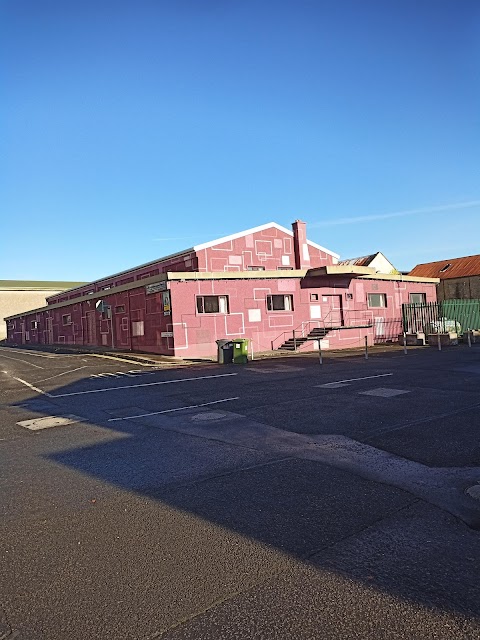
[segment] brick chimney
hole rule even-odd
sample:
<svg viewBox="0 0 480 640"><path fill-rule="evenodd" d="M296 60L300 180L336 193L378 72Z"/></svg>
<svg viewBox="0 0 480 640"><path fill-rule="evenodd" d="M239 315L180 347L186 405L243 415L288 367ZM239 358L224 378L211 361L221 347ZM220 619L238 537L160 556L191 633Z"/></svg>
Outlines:
<svg viewBox="0 0 480 640"><path fill-rule="evenodd" d="M295 264L295 269L310 269L310 259L306 233L306 223L300 220L296 220L292 223Z"/></svg>

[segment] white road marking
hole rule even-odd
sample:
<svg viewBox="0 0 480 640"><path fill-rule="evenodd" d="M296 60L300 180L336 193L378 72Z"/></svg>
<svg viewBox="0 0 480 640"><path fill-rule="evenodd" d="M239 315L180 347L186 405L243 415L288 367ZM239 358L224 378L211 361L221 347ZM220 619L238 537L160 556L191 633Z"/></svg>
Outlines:
<svg viewBox="0 0 480 640"><path fill-rule="evenodd" d="M394 374L392 373L387 373L385 374L380 374L376 375L357 378L351 379L347 379L328 383L321 385L314 385L317 387L323 387L329 385L334 385L356 381L376 378L383 377L391 376Z"/></svg>
<svg viewBox="0 0 480 640"><path fill-rule="evenodd" d="M49 393L38 388L25 381L24 380L14 376L12 376L12 378L20 382L38 393L45 395L49 397L53 397Z"/></svg>
<svg viewBox="0 0 480 640"><path fill-rule="evenodd" d="M97 389L61 394L46 394L53 398L57 398L96 393L112 391L116 391L133 388L145 387L176 383L191 381L220 378L239 375L236 373L229 373L227 374L222 374L190 378L178 379L149 383L145 383L133 385L125 385L116 387Z"/></svg>
<svg viewBox="0 0 480 640"><path fill-rule="evenodd" d="M200 404L165 410L154 412L129 416L125 417L113 418L107 420L110 421L119 421L132 419L174 412L202 407L239 399L239 396L215 401L213 401Z"/></svg>
<svg viewBox="0 0 480 640"><path fill-rule="evenodd" d="M79 367L50 377L45 379L39 380L38 379L37 383L42 382L56 378L67 374L70 373L77 371L81 369L86 368L86 365Z"/></svg>
<svg viewBox="0 0 480 640"><path fill-rule="evenodd" d="M153 375L156 371L135 370L131 370L127 372L118 371L114 373L110 372L105 373L91 374L89 377L92 379L106 377L114 377L118 378L123 377L136 377L139 375L147 376L145 375Z"/></svg>
<svg viewBox="0 0 480 640"><path fill-rule="evenodd" d="M27 364L33 367L42 369L45 368L27 361L16 358L10 357L0 352L0 356L1 356L8 359L13 360L17 362L22 362Z"/></svg>
<svg viewBox="0 0 480 640"><path fill-rule="evenodd" d="M59 354L55 355L51 355L41 354L34 352L22 349L17 349L9 347L4 347L6 350L7 348L9 352L14 352L29 355L36 357L53 358L55 358L59 356Z"/></svg>
<svg viewBox="0 0 480 640"><path fill-rule="evenodd" d="M305 367L298 367L287 365L272 365L274 366L260 367L247 367L245 370L249 372L256 373L270 374L273 373L283 373L303 371L305 370Z"/></svg>
<svg viewBox="0 0 480 640"><path fill-rule="evenodd" d="M89 356L107 359L111 359L119 361L126 362L132 364L132 360L131 360L117 356L108 355L104 354L95 354L91 353L93 354L88 354ZM153 366L158 367L158 364L142 363L144 362L139 361L135 361L135 364L137 364L140 366L148 367L152 367Z"/></svg>
<svg viewBox="0 0 480 640"><path fill-rule="evenodd" d="M350 385L348 383L338 382L333 382L324 384L320 385L317 385L318 387L323 388L332 388L332 389L345 387Z"/></svg>
<svg viewBox="0 0 480 640"><path fill-rule="evenodd" d="M22 421L15 423L18 425L33 431L35 431L53 427L64 426L80 421L82 419L74 415L67 416L49 416Z"/></svg>

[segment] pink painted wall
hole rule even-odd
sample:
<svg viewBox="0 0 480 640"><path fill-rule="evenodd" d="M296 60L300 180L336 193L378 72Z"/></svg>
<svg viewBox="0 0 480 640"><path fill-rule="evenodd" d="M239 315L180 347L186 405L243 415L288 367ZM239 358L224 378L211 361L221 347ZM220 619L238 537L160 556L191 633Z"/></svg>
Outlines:
<svg viewBox="0 0 480 640"><path fill-rule="evenodd" d="M369 336L370 343L396 338L401 331L401 303L409 301L409 292L425 293L427 301L436 301L436 285L386 281L361 280L317 277L318 278L292 279L227 280L170 282L172 297L172 324L171 329L174 333L175 355L195 357L212 356L216 350L215 341L219 339L244 337L253 340L254 351L265 351L270 349L273 340L275 349L291 336L294 329L306 333L313 327L336 323L337 308L341 307L345 325L355 325L369 322L374 323L372 328L335 331L329 332L323 348L336 348L356 346L364 343L364 335ZM201 314L197 312L196 299L198 295L229 295L229 314ZM266 297L274 294L293 294L293 311L268 311ZM369 309L367 302L367 296L369 292L387 294L387 308Z"/></svg>
<svg viewBox="0 0 480 640"><path fill-rule="evenodd" d="M104 297L104 301L111 306L111 319L95 309L95 300L78 303L34 314L25 314L24 318L9 322L8 339L12 342L23 344L67 344L83 346L97 346L113 348L126 351L143 351L160 354L173 355L173 351L167 343L167 338L161 335L167 330L167 323L171 323L170 316L164 314L162 293L147 294L144 286L138 288ZM66 315L70 316L68 324L63 324ZM38 324L36 328L31 328L34 321Z"/></svg>
<svg viewBox="0 0 480 640"><path fill-rule="evenodd" d="M282 269L316 267L335 263L333 255L307 242L305 223L296 220L292 233L273 225L228 240L154 262L48 298L48 303L65 302L86 294L102 291L102 298L111 308L111 318L95 310L95 299L74 303L62 308L26 315L8 323L8 338L11 342L30 343L90 345L189 357L213 356L216 352L216 339L246 337L253 342L254 351L264 351L277 348L296 331L302 336L315 326L338 324L349 326L371 322L373 327L331 331L324 341L324 348L359 346L366 336L371 343L394 338L401 332L401 304L409 301L409 292L425 293L428 301L436 300L436 285L334 277L281 278ZM168 283L172 299L172 311L164 310L162 293L148 294L140 281L167 271L232 272L246 271L253 267L278 272L278 279L244 279L239 272L239 280L172 281ZM229 314L203 314L197 312L196 299L198 295L226 295L229 299ZM266 299L268 295L293 295L293 309L284 311L268 311ZM367 302L368 292L384 293L387 297L387 308L369 309ZM108 293L111 288L138 281L138 287L122 293ZM67 324L62 318L70 314Z"/></svg>
<svg viewBox="0 0 480 640"><path fill-rule="evenodd" d="M368 337L370 343L396 338L401 331L401 304L409 301L409 293L425 293L427 302L436 301L436 286L429 284L331 277L280 278L260 279L177 281L169 282L172 306L171 315L164 310L162 293L147 294L144 286L125 292L107 295L103 299L112 307L112 318L106 318L95 309L95 301L87 301L18 318L7 325L9 341L19 343L70 344L113 347L120 350L142 351L184 357L202 357L216 355L216 339L244 337L253 341L254 352L270 350L273 340L275 349L292 335L294 328L300 335L315 327L338 323L342 313L344 325L350 326L369 321L374 325L370 328L359 328L329 332L323 344L324 349L358 346ZM197 295L225 295L229 297L229 314L202 314L197 311L196 299ZM267 295L293 295L293 309L289 311L268 311L266 299ZM369 308L367 302L368 293L384 293L387 297L387 308ZM71 315L71 322L65 326L61 317ZM38 323L37 329L31 327L32 320ZM174 337L161 335L172 332Z"/></svg>
<svg viewBox="0 0 480 640"><path fill-rule="evenodd" d="M227 242L200 250L197 254L199 271L209 272L228 271L245 271L252 266L262 267L266 270L295 269L294 240L293 236L274 227L270 227L261 231L234 239ZM307 244L311 267L334 264L332 255Z"/></svg>

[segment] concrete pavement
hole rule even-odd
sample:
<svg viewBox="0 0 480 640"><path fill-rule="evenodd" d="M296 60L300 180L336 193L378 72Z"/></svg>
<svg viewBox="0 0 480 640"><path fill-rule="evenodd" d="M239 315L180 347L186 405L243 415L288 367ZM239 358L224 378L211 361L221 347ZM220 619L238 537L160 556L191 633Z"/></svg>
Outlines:
<svg viewBox="0 0 480 640"><path fill-rule="evenodd" d="M479 408L480 350L475 346L442 351L426 350L327 361L321 368L315 357L255 362L243 367L210 365L165 370L84 355L40 354L0 349L1 389L0 440L2 515L0 530L2 552L0 637L53 639L114 638L144 640L148 638L480 638L480 533L475 529L480 503L465 494L465 489L480 480ZM16 423L46 416L78 416L76 423L32 432Z"/></svg>

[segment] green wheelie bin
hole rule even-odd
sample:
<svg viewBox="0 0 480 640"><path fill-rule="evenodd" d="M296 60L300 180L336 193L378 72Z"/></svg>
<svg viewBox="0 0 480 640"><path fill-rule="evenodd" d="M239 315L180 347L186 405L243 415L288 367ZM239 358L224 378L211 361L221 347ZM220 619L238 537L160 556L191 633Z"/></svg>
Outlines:
<svg viewBox="0 0 480 640"><path fill-rule="evenodd" d="M244 364L248 362L248 339L233 339L233 362L237 364Z"/></svg>

